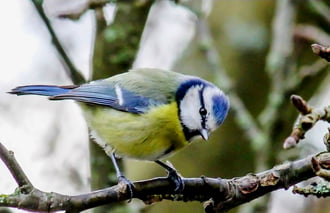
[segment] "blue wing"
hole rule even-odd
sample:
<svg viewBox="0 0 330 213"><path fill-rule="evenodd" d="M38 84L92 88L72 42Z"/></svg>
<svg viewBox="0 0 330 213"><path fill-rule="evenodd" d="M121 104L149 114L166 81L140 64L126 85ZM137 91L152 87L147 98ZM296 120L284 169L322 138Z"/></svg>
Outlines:
<svg viewBox="0 0 330 213"><path fill-rule="evenodd" d="M152 106L163 104L165 104L161 101L139 95L136 93L129 91L124 88L117 85L113 86L113 85L87 84L85 84L71 90L63 94L58 94L49 98L55 100L69 99L90 104L94 104L99 105L106 106L122 111L124 111L136 114L140 114L145 112Z"/></svg>
<svg viewBox="0 0 330 213"><path fill-rule="evenodd" d="M70 99L82 102L110 107L119 110L138 114L146 112L152 107L169 103L175 100L175 96L178 86L182 81L188 78L175 72L164 71L156 69L140 69L137 71L132 71L114 76L110 78L101 80L93 81L89 83L81 85L65 86L38 85L24 86L13 89L10 93L21 95L29 95L27 94L48 96L53 100Z"/></svg>
<svg viewBox="0 0 330 213"><path fill-rule="evenodd" d="M86 103L89 104L93 104L110 107L118 110L132 113L136 114L140 114L145 112L152 106L164 104L164 101L158 100L151 98L142 96L134 92L129 91L126 89L117 85L112 85L98 84L93 83L89 84L85 84L80 86L64 86L38 85L33 85L17 87L8 93L20 95L37 95L50 96L50 100L59 100L68 99Z"/></svg>
<svg viewBox="0 0 330 213"><path fill-rule="evenodd" d="M20 86L13 89L9 92L7 92L11 94L22 95L35 95L50 96L54 96L66 93L72 89L76 88L78 86L66 86L60 87L62 86L44 85L29 85L25 86Z"/></svg>

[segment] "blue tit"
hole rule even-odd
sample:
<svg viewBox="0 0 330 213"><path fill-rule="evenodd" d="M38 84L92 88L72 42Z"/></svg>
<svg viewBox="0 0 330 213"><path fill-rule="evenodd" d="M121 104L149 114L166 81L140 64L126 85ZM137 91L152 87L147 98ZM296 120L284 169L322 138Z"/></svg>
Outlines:
<svg viewBox="0 0 330 213"><path fill-rule="evenodd" d="M74 100L79 102L91 132L92 136L111 158L116 168L118 177L126 180L116 164L114 155L136 159L154 161L166 169L174 182L177 190L184 187L181 180L175 169L159 160L174 153L186 146L199 137L205 140L209 139L209 134L222 124L227 115L229 108L229 101L226 95L217 87L211 83L200 78L196 77L158 69L143 68L134 70L105 79L93 81L82 85L64 86L38 85L21 86L14 89L9 93L20 95L26 95L30 94L48 96L50 100Z"/></svg>

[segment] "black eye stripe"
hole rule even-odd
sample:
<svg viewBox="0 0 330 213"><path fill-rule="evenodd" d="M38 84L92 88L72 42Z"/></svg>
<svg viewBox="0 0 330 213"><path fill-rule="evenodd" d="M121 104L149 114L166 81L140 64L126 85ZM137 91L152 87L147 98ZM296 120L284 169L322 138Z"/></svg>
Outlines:
<svg viewBox="0 0 330 213"><path fill-rule="evenodd" d="M201 124L202 128L205 128L206 127L206 123L207 119L206 120L207 111L205 107L205 105L203 95L205 87L206 86L202 86L202 87L199 91L199 96L201 108L200 107L199 112L201 116L202 120L201 119Z"/></svg>
<svg viewBox="0 0 330 213"><path fill-rule="evenodd" d="M201 108L204 108L205 110L205 107L203 95L204 89L206 87L203 86L199 91L199 98L201 106Z"/></svg>

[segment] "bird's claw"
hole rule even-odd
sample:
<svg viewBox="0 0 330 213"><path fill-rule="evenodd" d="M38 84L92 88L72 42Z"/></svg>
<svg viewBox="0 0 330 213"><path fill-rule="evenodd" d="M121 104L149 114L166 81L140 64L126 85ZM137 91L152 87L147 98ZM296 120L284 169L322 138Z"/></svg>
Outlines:
<svg viewBox="0 0 330 213"><path fill-rule="evenodd" d="M183 192L184 188L184 183L182 179L182 178L177 171L170 162L165 163L159 160L156 160L155 162L167 170L168 174L167 178L175 185L175 192L179 194L181 194Z"/></svg>
<svg viewBox="0 0 330 213"><path fill-rule="evenodd" d="M174 183L175 187L174 191L179 194L183 192L184 187L184 183L181 176L178 173L173 167L171 170L168 170L168 174L167 178L173 183Z"/></svg>
<svg viewBox="0 0 330 213"><path fill-rule="evenodd" d="M118 185L124 184L126 187L125 189L129 196L129 202L131 201L134 195L134 188L135 188L133 183L128 179L125 176L121 175L123 176L119 176L118 179Z"/></svg>

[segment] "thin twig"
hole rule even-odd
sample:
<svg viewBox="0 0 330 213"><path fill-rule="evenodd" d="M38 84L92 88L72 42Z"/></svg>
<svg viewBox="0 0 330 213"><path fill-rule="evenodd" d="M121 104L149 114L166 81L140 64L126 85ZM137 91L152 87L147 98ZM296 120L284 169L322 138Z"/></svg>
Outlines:
<svg viewBox="0 0 330 213"><path fill-rule="evenodd" d="M282 1L278 1L273 26L273 38L271 46L269 53L267 57L266 66L266 70L271 80L271 90L268 97L268 101L264 109L261 113L259 117L260 122L264 128L268 135L272 128L275 123L280 106L283 104L285 96L285 90L284 92L286 82L288 82L288 78L293 70L292 71L293 33L293 29L295 21L296 11L296 6L293 0L284 0Z"/></svg>
<svg viewBox="0 0 330 213"><path fill-rule="evenodd" d="M1 143L0 144L0 157L2 161L3 161L15 180L19 187L26 186L29 188L29 187L33 187L31 182L29 180L24 172L16 160L12 151L8 151L5 146Z"/></svg>
<svg viewBox="0 0 330 213"><path fill-rule="evenodd" d="M317 0L308 0L308 4L323 18L329 23L330 23L330 9L325 2Z"/></svg>
<svg viewBox="0 0 330 213"><path fill-rule="evenodd" d="M60 18L64 18L73 20L77 20L87 11L91 9L95 9L104 7L107 4L113 2L113 0L90 0L86 2L85 2L76 8L76 9L68 11L63 11L58 14L59 19Z"/></svg>
<svg viewBox="0 0 330 213"><path fill-rule="evenodd" d="M327 32L326 32L318 27L317 27L313 25L304 24L300 24L296 26L294 30L294 36L297 38L303 39L314 42L319 43L325 45L330 45L330 37Z"/></svg>
<svg viewBox="0 0 330 213"><path fill-rule="evenodd" d="M298 72L294 74L296 77L289 80L288 79L286 91L295 91L301 86L302 86L303 81L307 79L308 78L313 77L327 71L328 63L322 59L317 59L316 61L309 65L304 65L299 68Z"/></svg>
<svg viewBox="0 0 330 213"><path fill-rule="evenodd" d="M327 69L324 69L330 65L322 59L319 59L314 62L314 63L310 65L306 65L301 67L298 74L299 74L299 78L301 78L303 80L308 77L314 76L318 74L322 71L324 71Z"/></svg>
<svg viewBox="0 0 330 213"><path fill-rule="evenodd" d="M317 44L315 44L311 45L311 46L314 53L322 58L323 58L327 61L330 62L330 48L329 46L327 47Z"/></svg>
<svg viewBox="0 0 330 213"><path fill-rule="evenodd" d="M329 122L330 122L330 105L322 108L313 108L308 105L305 100L303 100L300 96L294 95L290 97L294 105L301 114L301 115L298 119L297 123L295 124L291 133L289 137L286 138L282 146L286 149L291 148L297 145L301 139L303 139L307 131L311 129L319 120L323 120Z"/></svg>
<svg viewBox="0 0 330 213"><path fill-rule="evenodd" d="M74 84L80 84L85 82L86 81L84 78L75 66L69 57L66 53L55 32L51 25L50 21L49 20L46 15L42 6L42 0L32 0L32 2L41 18L42 19L50 34L53 42L57 50L63 61L62 62L64 63L62 63L65 68L66 72Z"/></svg>

